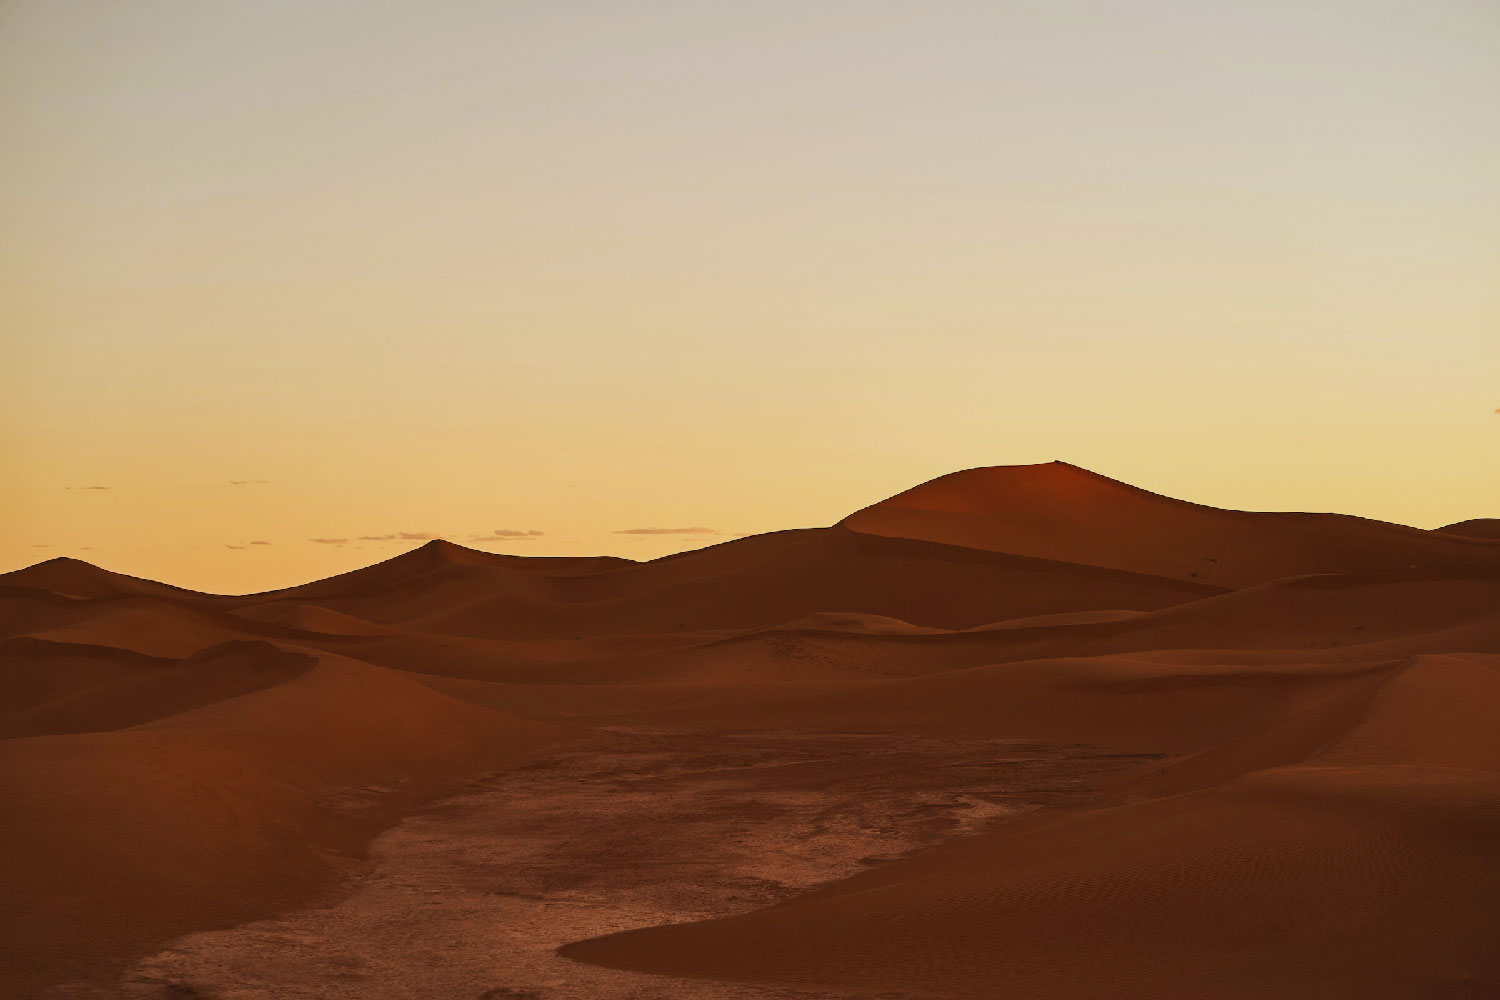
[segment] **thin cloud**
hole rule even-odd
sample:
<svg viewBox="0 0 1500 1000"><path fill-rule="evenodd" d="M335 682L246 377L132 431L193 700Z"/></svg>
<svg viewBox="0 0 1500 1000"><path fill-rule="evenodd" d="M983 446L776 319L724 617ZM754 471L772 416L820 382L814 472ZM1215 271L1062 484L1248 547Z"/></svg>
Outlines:
<svg viewBox="0 0 1500 1000"><path fill-rule="evenodd" d="M271 545L272 543L265 541L253 541L249 542L250 545L267 546Z"/></svg>
<svg viewBox="0 0 1500 1000"><path fill-rule="evenodd" d="M92 486L72 487L68 487L65 489L72 490L99 491L106 491L112 489L112 486L102 485L90 485Z"/></svg>
<svg viewBox="0 0 1500 1000"><path fill-rule="evenodd" d="M705 527L642 527L615 531L614 534L647 536L658 535L689 535L706 536L717 535L721 533L716 529Z"/></svg>
<svg viewBox="0 0 1500 1000"><path fill-rule="evenodd" d="M240 545L226 544L225 548L236 550L241 550L246 548L248 546Z"/></svg>
<svg viewBox="0 0 1500 1000"><path fill-rule="evenodd" d="M358 536L357 540L380 541L413 540L433 540L444 537L438 534L427 532L398 532L380 535Z"/></svg>
<svg viewBox="0 0 1500 1000"><path fill-rule="evenodd" d="M313 538L308 540L313 543L327 545L344 545L350 540L346 538Z"/></svg>
<svg viewBox="0 0 1500 1000"><path fill-rule="evenodd" d="M491 534L483 536L476 535L470 536L469 541L486 542L513 541L523 541L543 537L545 533L539 530L501 529L493 529Z"/></svg>
<svg viewBox="0 0 1500 1000"><path fill-rule="evenodd" d="M43 543L37 543L32 545L32 547L39 548L48 548L53 547L49 544Z"/></svg>
<svg viewBox="0 0 1500 1000"><path fill-rule="evenodd" d="M259 479L254 480L233 480L229 481L229 484L234 485L262 485L269 484L270 480Z"/></svg>

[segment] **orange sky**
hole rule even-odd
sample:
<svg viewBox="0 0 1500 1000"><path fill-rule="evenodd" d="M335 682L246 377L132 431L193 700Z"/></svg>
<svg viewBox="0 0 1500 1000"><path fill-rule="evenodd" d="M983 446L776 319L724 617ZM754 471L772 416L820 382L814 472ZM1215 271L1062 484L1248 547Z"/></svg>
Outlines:
<svg viewBox="0 0 1500 1000"><path fill-rule="evenodd" d="M1225 506L1343 511L1427 526L1500 512L1500 129L1500 7L1472 2L1133 3L487 3L77 3L13 0L0 7L1 328L4 339L0 570L63 554L188 586L239 592L292 583L382 558L435 533L501 552L652 556L745 532L825 523L914 483L961 467L1064 459L1163 493ZM642 528L704 528L716 533L622 533Z"/></svg>

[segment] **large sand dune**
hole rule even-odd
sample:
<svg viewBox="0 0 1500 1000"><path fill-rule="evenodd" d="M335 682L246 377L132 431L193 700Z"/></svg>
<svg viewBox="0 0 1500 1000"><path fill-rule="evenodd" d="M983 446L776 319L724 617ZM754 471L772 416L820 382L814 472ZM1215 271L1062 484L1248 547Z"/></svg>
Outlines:
<svg viewBox="0 0 1500 1000"><path fill-rule="evenodd" d="M1235 587L1291 575L1419 568L1438 572L1474 570L1494 573L1500 566L1500 549L1454 533L1438 533L1338 514L1244 512L1206 507L1157 495L1059 461L1045 465L985 468L962 471L926 483L848 516L841 525L873 535L922 539Z"/></svg>
<svg viewBox="0 0 1500 1000"><path fill-rule="evenodd" d="M1454 534L1466 537L1500 541L1500 518L1478 518L1447 525L1437 530L1445 533Z"/></svg>
<svg viewBox="0 0 1500 1000"><path fill-rule="evenodd" d="M1331 514L1246 513L1185 504L1057 463L955 473L859 511L835 526L750 537L654 561L503 557L437 541L358 571L261 595L203 595L63 558L0 576L0 837L7 890L0 902L0 995L66 997L578 997L1235 998L1490 998L1500 989L1500 541L1484 519L1428 531Z"/></svg>

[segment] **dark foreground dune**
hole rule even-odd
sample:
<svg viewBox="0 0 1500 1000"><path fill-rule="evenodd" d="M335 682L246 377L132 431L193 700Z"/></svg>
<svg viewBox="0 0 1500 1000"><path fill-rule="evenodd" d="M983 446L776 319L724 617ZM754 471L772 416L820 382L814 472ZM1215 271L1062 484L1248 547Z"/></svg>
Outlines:
<svg viewBox="0 0 1500 1000"><path fill-rule="evenodd" d="M209 596L58 559L0 577L0 841L7 889L0 901L0 995L23 997L573 997L1242 998L1500 997L1500 540L1484 518L1431 532L1337 515L1247 513L1184 504L1057 463L958 472L858 512L832 528L770 533L653 561L514 558L436 542L359 571L264 595Z"/></svg>

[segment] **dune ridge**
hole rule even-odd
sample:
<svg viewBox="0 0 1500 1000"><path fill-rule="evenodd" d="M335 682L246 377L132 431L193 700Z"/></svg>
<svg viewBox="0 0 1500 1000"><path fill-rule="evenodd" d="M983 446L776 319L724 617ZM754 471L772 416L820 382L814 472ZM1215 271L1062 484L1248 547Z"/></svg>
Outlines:
<svg viewBox="0 0 1500 1000"><path fill-rule="evenodd" d="M1500 518L1476 518L1444 526L1436 530L1444 533L1487 540L1500 540Z"/></svg>
<svg viewBox="0 0 1500 1000"><path fill-rule="evenodd" d="M1429 570L1495 572L1500 565L1500 552L1454 532L1440 533L1340 514L1251 512L1213 508L1161 496L1062 462L1031 466L1004 466L965 470L925 483L848 516L839 524L868 534L922 539L1236 587L1288 576L1335 572L1387 571L1414 567Z"/></svg>

